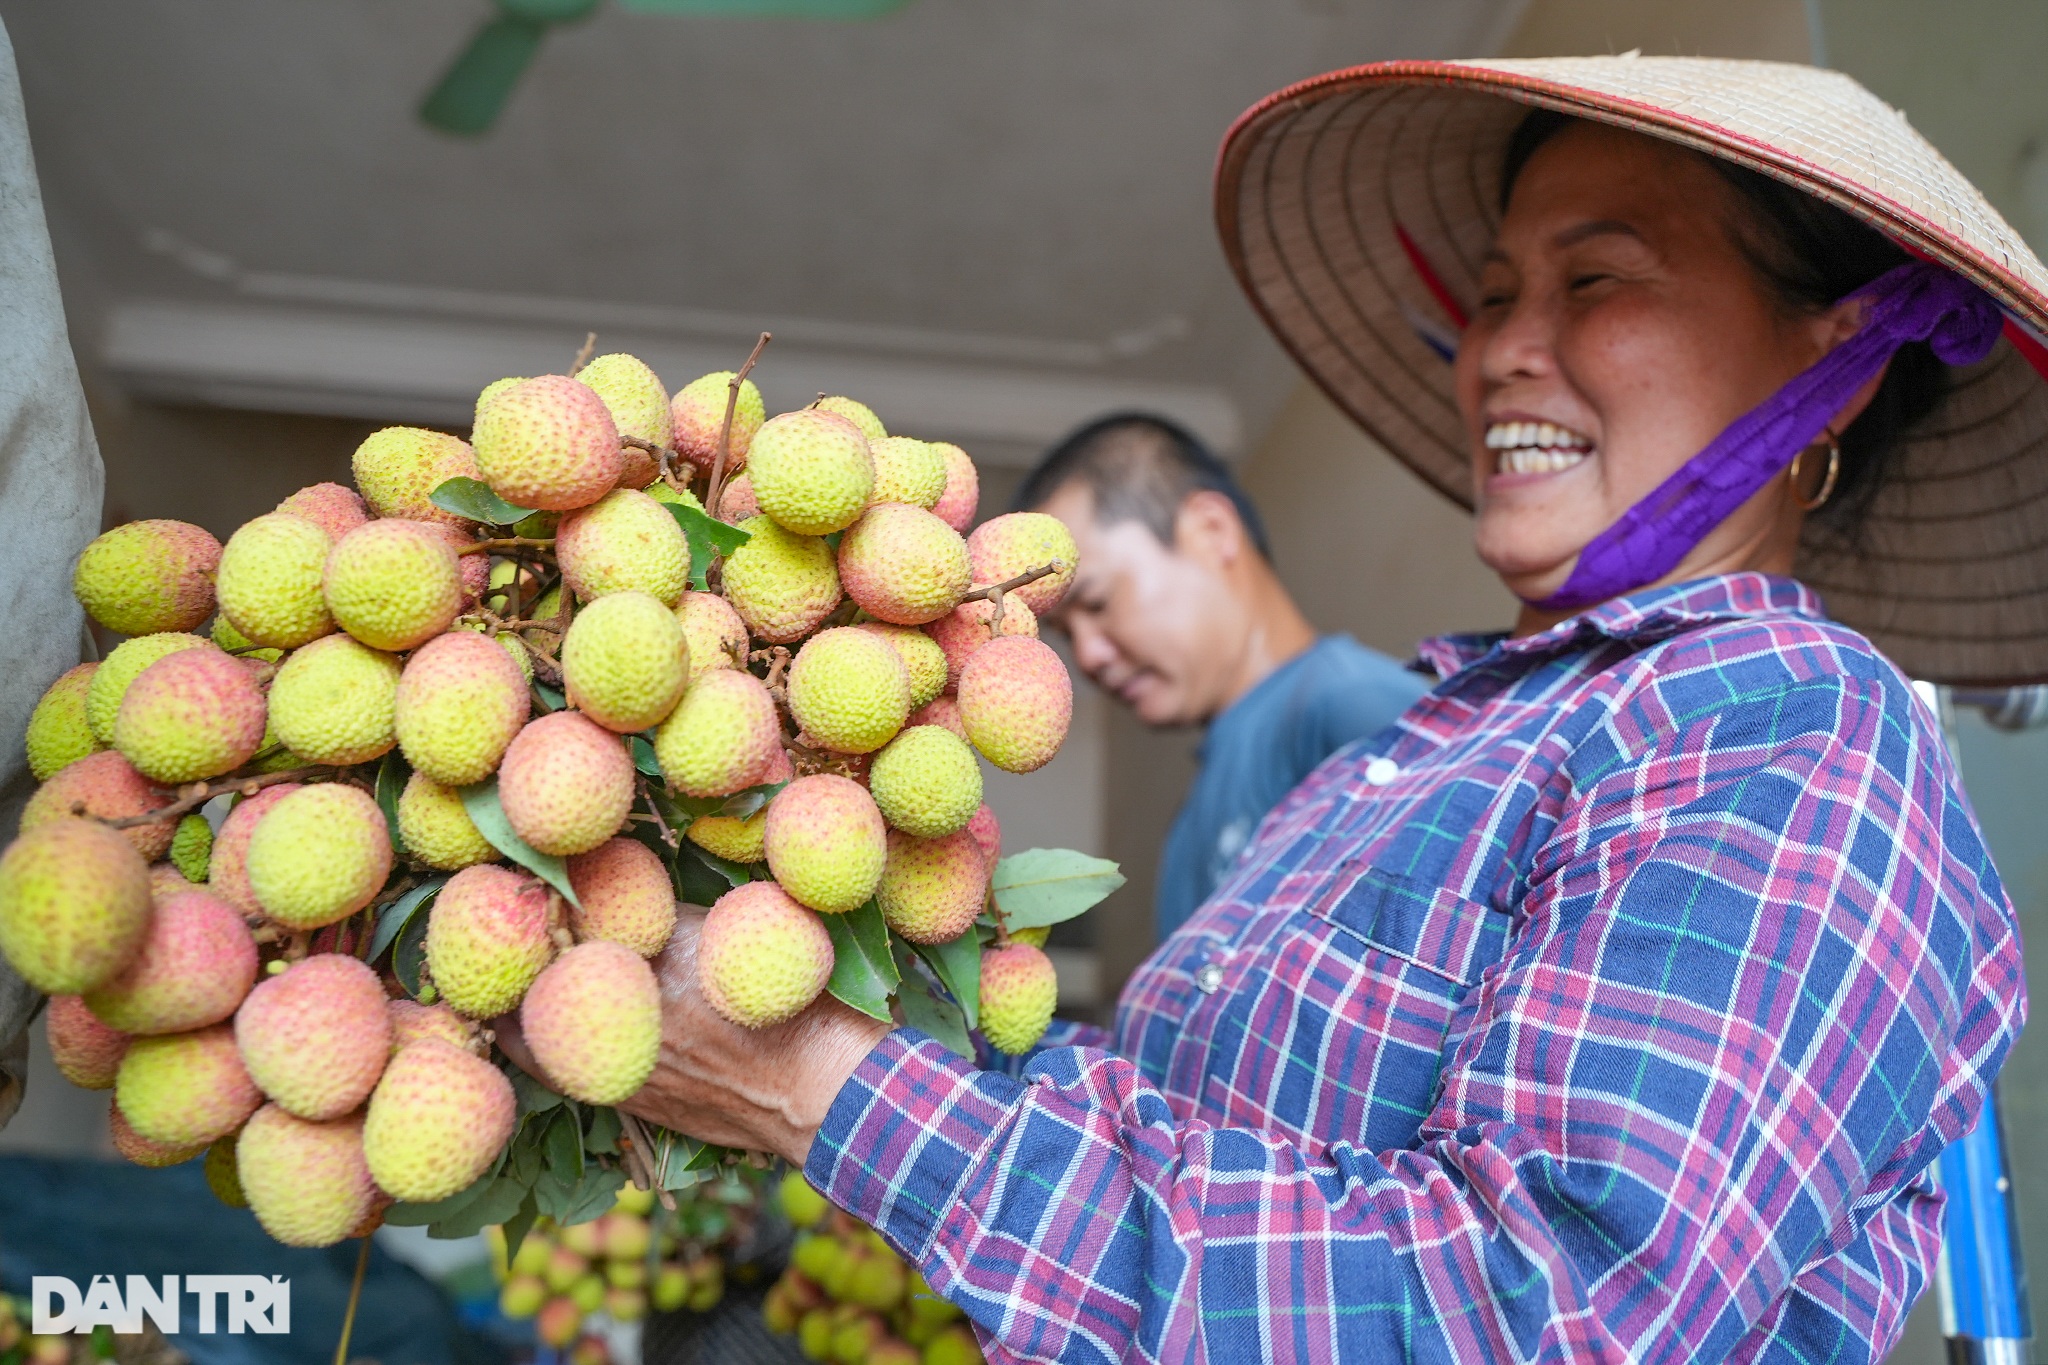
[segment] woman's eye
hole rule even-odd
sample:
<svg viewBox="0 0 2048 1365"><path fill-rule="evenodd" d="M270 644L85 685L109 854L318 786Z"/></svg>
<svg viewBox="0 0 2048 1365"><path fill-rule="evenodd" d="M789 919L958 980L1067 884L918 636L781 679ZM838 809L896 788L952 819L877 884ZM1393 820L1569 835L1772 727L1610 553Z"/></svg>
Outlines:
<svg viewBox="0 0 2048 1365"><path fill-rule="evenodd" d="M1573 289L1586 288L1614 277L1604 273L1589 273L1572 276L1570 283Z"/></svg>
<svg viewBox="0 0 2048 1365"><path fill-rule="evenodd" d="M1510 306L1514 300L1512 294L1502 291L1483 292L1479 300L1479 308L1490 310L1504 308Z"/></svg>

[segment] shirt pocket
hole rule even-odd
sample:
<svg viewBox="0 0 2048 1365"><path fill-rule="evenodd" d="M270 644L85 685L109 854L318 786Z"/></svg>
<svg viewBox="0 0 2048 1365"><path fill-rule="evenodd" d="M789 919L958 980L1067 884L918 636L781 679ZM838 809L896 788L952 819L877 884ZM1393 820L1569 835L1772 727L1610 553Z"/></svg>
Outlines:
<svg viewBox="0 0 2048 1365"><path fill-rule="evenodd" d="M1433 1105L1454 1021L1480 975L1506 953L1510 916L1479 903L1379 867L1349 863L1276 938L1252 988L1235 993L1219 1026L1220 1039L1238 1050L1234 1063L1205 1079L1204 1102L1231 1122L1285 1129L1308 1141L1349 1140L1375 1152L1411 1146Z"/></svg>

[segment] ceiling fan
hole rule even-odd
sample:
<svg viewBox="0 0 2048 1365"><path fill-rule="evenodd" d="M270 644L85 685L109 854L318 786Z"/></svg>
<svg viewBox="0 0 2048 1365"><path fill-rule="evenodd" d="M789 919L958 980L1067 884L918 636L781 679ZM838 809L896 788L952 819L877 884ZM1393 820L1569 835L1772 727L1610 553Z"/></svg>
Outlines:
<svg viewBox="0 0 2048 1365"><path fill-rule="evenodd" d="M423 122L446 133L481 135L492 126L550 28L584 20L598 7L602 0L494 0L495 9L423 102L418 112ZM651 13L745 18L860 19L879 17L906 6L912 0L614 0L622 9Z"/></svg>

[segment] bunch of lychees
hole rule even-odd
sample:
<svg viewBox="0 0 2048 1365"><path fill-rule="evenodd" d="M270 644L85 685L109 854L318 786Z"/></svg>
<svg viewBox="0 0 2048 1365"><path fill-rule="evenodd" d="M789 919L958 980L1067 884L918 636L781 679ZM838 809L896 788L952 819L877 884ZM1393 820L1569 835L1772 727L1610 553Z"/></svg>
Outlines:
<svg viewBox="0 0 2048 1365"><path fill-rule="evenodd" d="M1041 849L1001 862L979 762L1026 773L1053 757L1071 718L1071 682L1034 624L1073 576L1074 541L1052 517L1011 513L973 530L978 476L959 448L891 435L862 404L836 397L768 420L746 372L706 375L673 395L633 356L604 355L572 374L497 381L480 396L471 440L409 427L376 432L354 454L355 488L317 484L239 528L223 546L199 526L130 522L93 541L75 566L74 591L99 624L130 639L51 686L26 736L38 789L0 866L0 952L51 1001L50 1044L74 1082L112 1090L115 1145L145 1165L208 1155L217 1183L283 1242L322 1246L393 1220L453 1233L603 1217L625 1180L663 1194L690 1185L723 1155L616 1113L654 1070L662 1039L661 993L651 964L672 937L679 899L710 906L695 961L704 997L733 1023L759 1028L794 1016L825 990L878 1017L903 1019L966 1051L968 1026L1013 1053L1041 1036L1055 1001L1052 965L1032 939L1115 888L1113 866ZM514 1014L543 1086L496 1053L493 1020Z"/></svg>

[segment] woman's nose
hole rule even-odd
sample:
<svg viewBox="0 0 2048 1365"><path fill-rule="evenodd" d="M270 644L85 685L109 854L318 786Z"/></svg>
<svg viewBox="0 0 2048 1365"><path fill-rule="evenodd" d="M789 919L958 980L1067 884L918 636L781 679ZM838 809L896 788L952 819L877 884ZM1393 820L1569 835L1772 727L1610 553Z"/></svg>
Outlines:
<svg viewBox="0 0 2048 1365"><path fill-rule="evenodd" d="M1549 295L1534 290L1524 292L1483 338L1479 371L1489 387L1498 387L1518 380L1548 376L1555 372L1555 347L1557 332L1557 312Z"/></svg>

